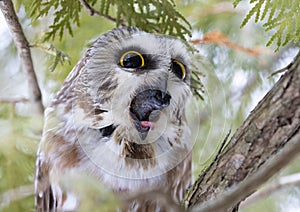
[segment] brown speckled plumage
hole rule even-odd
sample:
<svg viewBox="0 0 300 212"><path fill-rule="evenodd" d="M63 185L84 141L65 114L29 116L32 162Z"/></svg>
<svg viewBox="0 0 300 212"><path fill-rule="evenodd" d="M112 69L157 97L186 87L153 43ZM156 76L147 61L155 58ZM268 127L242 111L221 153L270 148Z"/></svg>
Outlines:
<svg viewBox="0 0 300 212"><path fill-rule="evenodd" d="M147 33L131 27L125 27L110 31L98 38L74 68L45 112L45 121L43 134L37 155L35 187L37 211L61 211L66 209L65 204L69 201L69 194L62 185L61 177L68 173L83 173L91 176L109 188L122 198L153 190L165 193L177 203L181 201L191 180L191 149L190 134L184 114L186 103L191 93L189 88L191 71L187 48L181 41L176 39ZM161 205L158 200L146 200L141 201L131 200L126 210L133 211L161 211L168 210L167 205ZM86 204L77 198L74 211L79 204ZM126 58L122 62L120 58Z"/></svg>

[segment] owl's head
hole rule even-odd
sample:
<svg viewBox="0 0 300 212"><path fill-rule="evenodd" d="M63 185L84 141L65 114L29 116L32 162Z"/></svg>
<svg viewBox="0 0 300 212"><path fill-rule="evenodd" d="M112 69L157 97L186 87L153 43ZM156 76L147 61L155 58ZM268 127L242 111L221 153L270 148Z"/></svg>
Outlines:
<svg viewBox="0 0 300 212"><path fill-rule="evenodd" d="M93 127L97 128L101 128L109 126L113 129L120 127L135 138L138 133L140 140L134 142L142 142L154 132L152 139L162 133L157 131L158 127L161 129L170 124L178 124L181 120L186 102L191 93L189 87L191 75L189 54L186 45L181 41L174 38L147 33L136 28L130 27L116 28L99 37L87 52L85 58L77 66L77 73L69 75L69 79L77 75L77 87L85 96L81 101L81 105L90 104L99 109L93 114L96 118L99 114L97 121L93 118Z"/></svg>

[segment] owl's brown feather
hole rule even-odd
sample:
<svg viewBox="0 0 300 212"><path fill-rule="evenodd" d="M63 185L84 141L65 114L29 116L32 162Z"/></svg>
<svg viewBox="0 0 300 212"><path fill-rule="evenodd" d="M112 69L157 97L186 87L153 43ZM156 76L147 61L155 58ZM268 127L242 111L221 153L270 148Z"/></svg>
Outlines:
<svg viewBox="0 0 300 212"><path fill-rule="evenodd" d="M85 174L92 177L112 190L124 200L141 192L158 191L166 194L177 203L182 200L191 181L191 144L189 131L184 114L185 105L191 92L189 87L191 74L189 58L186 47L181 41L171 38L146 33L135 28L128 27L113 30L99 37L74 68L65 81L45 113L45 122L42 140L40 144L37 158L35 186L37 211L64 211L70 196L61 179L66 175L74 172ZM139 211L167 210L167 206L156 199L144 199L143 201L131 200L126 210ZM75 210L79 204L85 204L77 199L71 210ZM123 57L127 61L121 61Z"/></svg>
<svg viewBox="0 0 300 212"><path fill-rule="evenodd" d="M55 210L57 206L51 186L51 184L49 178L49 172L50 168L48 163L47 162L43 162L39 159L37 159L36 170L36 187L35 185L36 194L35 199L36 211L40 212L55 211Z"/></svg>

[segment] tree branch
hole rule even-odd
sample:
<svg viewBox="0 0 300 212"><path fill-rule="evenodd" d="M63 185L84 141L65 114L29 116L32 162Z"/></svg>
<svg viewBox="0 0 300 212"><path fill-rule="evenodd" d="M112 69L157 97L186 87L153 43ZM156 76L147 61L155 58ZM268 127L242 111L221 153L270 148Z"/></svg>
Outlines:
<svg viewBox="0 0 300 212"><path fill-rule="evenodd" d="M264 183L271 177L279 171L279 170L287 165L299 155L300 151L300 133L297 133L287 144L285 148L283 148L281 152L274 156L273 160L268 160L257 172L247 178L239 184L236 185L232 188L219 195L216 199L212 199L196 207L192 207L192 211L208 211L221 212L228 208L234 206L240 202L252 193L261 185Z"/></svg>
<svg viewBox="0 0 300 212"><path fill-rule="evenodd" d="M38 113L43 113L44 109L42 102L42 97L41 93L35 73L32 60L30 48L29 43L26 38L23 31L16 14L14 8L13 4L11 0L0 0L0 6L2 13L3 13L9 28L12 34L13 39L16 46L20 55L22 66L28 81L28 85L30 89L30 100L34 102L37 107Z"/></svg>
<svg viewBox="0 0 300 212"><path fill-rule="evenodd" d="M262 55L269 54L269 55L274 53L269 49L258 46L252 48L248 48L240 45L234 42L227 36L219 31L215 30L216 31L212 31L205 34L204 35L202 39L193 39L189 40L190 43L199 45L200 44L204 44L211 43L220 45L225 46L232 49L236 51L239 51L249 55L255 58L259 58Z"/></svg>
<svg viewBox="0 0 300 212"><path fill-rule="evenodd" d="M0 209L5 207L9 205L12 202L23 199L30 196L34 194L34 186L30 184L31 185L26 185L22 186L12 189L9 190L4 192L5 193L0 194Z"/></svg>
<svg viewBox="0 0 300 212"><path fill-rule="evenodd" d="M0 97L0 103L10 103L14 104L23 102L24 103L29 101L27 98L23 97Z"/></svg>
<svg viewBox="0 0 300 212"><path fill-rule="evenodd" d="M241 203L241 207L244 207L253 203L264 198L281 189L286 188L289 186L295 186L300 185L300 173L295 173L297 174L293 174L286 176L281 177L278 181L267 186L259 190L250 196L244 201Z"/></svg>
<svg viewBox="0 0 300 212"><path fill-rule="evenodd" d="M95 9L90 5L89 5L87 1L83 0L79 0L79 1L82 5L84 7L88 10L89 15L92 16L96 14L97 15L105 18L111 21L116 22L118 21L114 18L108 15L103 14L98 11ZM124 21L121 21L121 25L124 25L123 22Z"/></svg>
<svg viewBox="0 0 300 212"><path fill-rule="evenodd" d="M276 162L277 155L279 151L285 152L289 147L285 145L290 142L295 151L299 152L300 118L300 57L297 57L293 64L251 113L242 126L238 129L222 152L217 158L199 177L189 192L185 200L186 207L191 207L197 204L213 199L227 190L232 189L239 183L245 180L244 187L252 176L257 176L254 173L258 172L259 177L256 178L257 182L251 182L254 187L246 187L250 190L243 190L244 195L240 196L238 202L253 192L257 186L264 182L287 163L287 161L282 163ZM272 164L274 170L263 176L259 174L261 169L267 169L267 166L262 165L267 161ZM223 208L223 211L234 208L236 202L232 202L231 206ZM240 183L238 187L244 185ZM288 160L291 154L286 159Z"/></svg>

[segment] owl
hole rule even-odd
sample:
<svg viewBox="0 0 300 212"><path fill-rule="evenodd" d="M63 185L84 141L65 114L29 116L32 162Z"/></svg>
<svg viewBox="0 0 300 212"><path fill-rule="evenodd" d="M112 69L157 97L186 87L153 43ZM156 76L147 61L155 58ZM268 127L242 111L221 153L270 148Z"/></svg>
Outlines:
<svg viewBox="0 0 300 212"><path fill-rule="evenodd" d="M162 192L172 198L174 202L179 203L183 198L191 182L191 148L190 134L185 115L186 104L191 95L190 84L191 72L190 68L191 64L189 53L186 44L175 38L147 33L134 27L123 27L114 29L100 36L91 46L73 69L49 106L45 111L45 121L42 138L37 153L35 181L35 202L37 211L56 211L75 210L79 205L84 204L76 194L71 194L64 188L62 179L66 174L81 173L91 176L124 200L146 192L157 191ZM158 200L137 200L131 199L124 211L161 211L168 210L166 205L162 206Z"/></svg>

